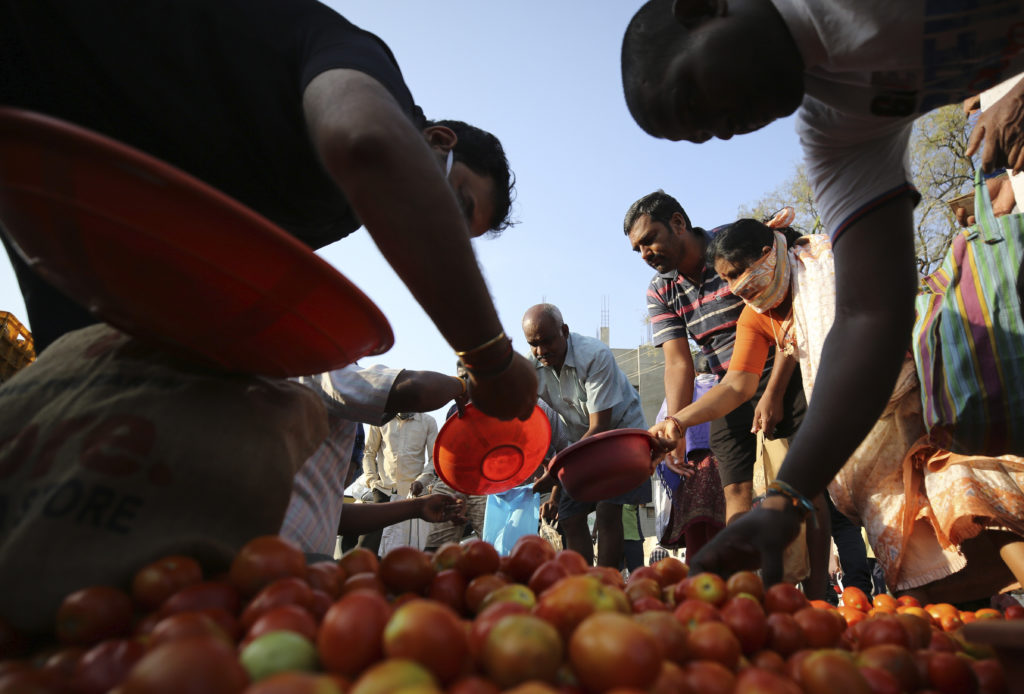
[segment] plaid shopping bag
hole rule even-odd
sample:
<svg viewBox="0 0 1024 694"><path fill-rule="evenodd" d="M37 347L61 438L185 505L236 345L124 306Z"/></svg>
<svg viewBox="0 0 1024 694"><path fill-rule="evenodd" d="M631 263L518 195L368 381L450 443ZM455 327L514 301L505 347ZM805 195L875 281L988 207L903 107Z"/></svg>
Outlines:
<svg viewBox="0 0 1024 694"><path fill-rule="evenodd" d="M1024 252L1024 215L1016 214L994 218L988 191L978 170L975 183L976 225L961 232L954 240L940 268L926 278L916 303L917 315L913 333L913 350L920 382L925 423L938 445L958 453L998 455L1010 453L1024 454L1024 327L1015 282Z"/></svg>

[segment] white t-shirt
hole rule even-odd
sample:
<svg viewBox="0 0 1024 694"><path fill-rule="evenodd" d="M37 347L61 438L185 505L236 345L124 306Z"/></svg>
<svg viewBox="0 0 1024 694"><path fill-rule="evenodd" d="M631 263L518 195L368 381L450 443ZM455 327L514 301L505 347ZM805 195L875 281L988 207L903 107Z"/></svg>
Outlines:
<svg viewBox="0 0 1024 694"><path fill-rule="evenodd" d="M797 116L797 131L803 147L808 176L827 230L835 238L864 212L911 187L907 146L913 121L918 115L947 104L958 102L1024 70L1024 54L1019 37L1024 34L1024 4L1018 0L988 0L975 8L925 0L859 0L853 3L840 0L772 0L791 32L804 59L806 96Z"/></svg>
<svg viewBox="0 0 1024 694"><path fill-rule="evenodd" d="M379 425L385 415L386 403L393 385L401 370L388 368L378 365L366 369L353 365L335 371L294 379L317 392L327 407L329 434L319 448L306 461L295 476L291 498L279 535L298 544L305 552L332 555L335 548L338 524L344 500L345 481L348 474L358 422Z"/></svg>

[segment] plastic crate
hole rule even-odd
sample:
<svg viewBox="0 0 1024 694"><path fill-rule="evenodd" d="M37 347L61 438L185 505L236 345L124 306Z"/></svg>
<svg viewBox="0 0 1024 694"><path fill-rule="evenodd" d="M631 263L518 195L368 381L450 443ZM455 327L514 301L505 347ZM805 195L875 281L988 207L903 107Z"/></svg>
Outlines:
<svg viewBox="0 0 1024 694"><path fill-rule="evenodd" d="M10 312L0 311L0 383L7 381L19 370L35 360L35 354L32 336L26 327L15 317Z"/></svg>

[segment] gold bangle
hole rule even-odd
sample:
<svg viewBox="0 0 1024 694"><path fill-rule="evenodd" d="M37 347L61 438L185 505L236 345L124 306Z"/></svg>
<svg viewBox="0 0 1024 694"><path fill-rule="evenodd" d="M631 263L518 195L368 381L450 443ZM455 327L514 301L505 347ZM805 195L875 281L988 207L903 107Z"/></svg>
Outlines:
<svg viewBox="0 0 1024 694"><path fill-rule="evenodd" d="M507 339L503 329L498 335L471 349L463 351L457 351L455 352L458 357L462 358L475 352L481 351L496 344L497 344L503 340Z"/></svg>
<svg viewBox="0 0 1024 694"><path fill-rule="evenodd" d="M456 378L460 383L461 389L459 395L455 397L465 397L468 393L468 378L465 378L457 376Z"/></svg>

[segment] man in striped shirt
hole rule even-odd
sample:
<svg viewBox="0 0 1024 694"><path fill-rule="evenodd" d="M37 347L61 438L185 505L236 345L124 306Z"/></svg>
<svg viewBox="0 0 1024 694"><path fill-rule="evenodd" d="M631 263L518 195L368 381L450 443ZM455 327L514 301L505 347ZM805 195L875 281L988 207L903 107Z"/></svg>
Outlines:
<svg viewBox="0 0 1024 694"><path fill-rule="evenodd" d="M693 225L677 200L660 190L634 201L625 217L624 230L634 251L657 272L647 290L647 303L655 344L664 350L665 364L664 381L668 412L675 412L691 402L695 372L689 341L693 340L705 355L712 372L721 380L728 368L735 339L736 323L744 305L705 261L704 254L711 233ZM773 369L774 360L770 356L753 399L727 415L711 422L711 448L717 459L725 493L727 523L751 507L753 466L756 458L756 431L763 428L768 436L787 437L793 434L803 415L805 404L799 373L793 361ZM676 460L685 461L685 450L676 450ZM679 444L685 447L685 435Z"/></svg>

